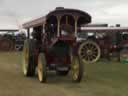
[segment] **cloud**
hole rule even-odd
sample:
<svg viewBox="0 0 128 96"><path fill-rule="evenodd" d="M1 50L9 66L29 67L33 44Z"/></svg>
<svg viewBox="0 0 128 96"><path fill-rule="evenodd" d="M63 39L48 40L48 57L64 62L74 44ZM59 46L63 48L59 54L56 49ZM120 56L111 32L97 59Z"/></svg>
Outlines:
<svg viewBox="0 0 128 96"><path fill-rule="evenodd" d="M0 0L0 5L3 5L4 4L4 0Z"/></svg>
<svg viewBox="0 0 128 96"><path fill-rule="evenodd" d="M111 7L104 8L103 10L99 11L98 11L93 15L96 15L92 17L94 17L93 20L94 22L98 22L98 21L102 22L106 22L112 24L117 24L118 23L124 26L128 26L127 20L128 20L127 16L128 18L128 12L125 10L128 9L128 5L125 3L119 3L121 4L116 4Z"/></svg>
<svg viewBox="0 0 128 96"><path fill-rule="evenodd" d="M126 4L122 4L120 5L114 6L110 8L109 8L105 11L109 14L114 15L112 14L117 15L128 15L128 12L126 10L128 7L128 5Z"/></svg>
<svg viewBox="0 0 128 96"><path fill-rule="evenodd" d="M11 24L17 26L21 25L22 23L27 21L33 18L42 16L46 14L50 11L54 9L55 7L60 6L64 6L64 7L80 9L88 12L92 16L92 20L95 24L95 22L100 23L98 22L102 23L106 22L107 23L120 23L126 25L128 25L126 21L128 16L128 12L126 12L126 9L128 9L128 0L92 0L0 0L0 7L1 5L0 12L0 20L2 20L2 24L0 21L0 25L9 25ZM7 18L2 18L4 16Z"/></svg>

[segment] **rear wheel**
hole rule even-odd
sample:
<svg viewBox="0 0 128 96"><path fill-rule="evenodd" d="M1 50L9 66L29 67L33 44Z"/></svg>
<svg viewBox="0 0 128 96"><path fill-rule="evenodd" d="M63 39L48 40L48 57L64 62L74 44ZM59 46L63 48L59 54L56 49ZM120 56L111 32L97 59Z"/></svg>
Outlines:
<svg viewBox="0 0 128 96"><path fill-rule="evenodd" d="M46 62L45 54L44 53L40 53L38 59L37 71L38 73L38 78L41 83L46 82L47 75Z"/></svg>
<svg viewBox="0 0 128 96"><path fill-rule="evenodd" d="M23 72L25 76L34 76L35 74L35 67L36 63L35 65L35 59L33 54L34 44L32 40L25 40L24 45L23 52L22 57L23 55L23 63L22 61Z"/></svg>
<svg viewBox="0 0 128 96"><path fill-rule="evenodd" d="M99 60L101 53L101 51L99 45L93 41L89 40L88 40L84 42L83 42L80 46L78 50L78 53L81 59L84 63L94 63L98 60Z"/></svg>
<svg viewBox="0 0 128 96"><path fill-rule="evenodd" d="M80 82L82 78L83 74L83 64L84 63L80 62L80 60L78 56L74 56L72 57L71 70L72 80L76 82Z"/></svg>

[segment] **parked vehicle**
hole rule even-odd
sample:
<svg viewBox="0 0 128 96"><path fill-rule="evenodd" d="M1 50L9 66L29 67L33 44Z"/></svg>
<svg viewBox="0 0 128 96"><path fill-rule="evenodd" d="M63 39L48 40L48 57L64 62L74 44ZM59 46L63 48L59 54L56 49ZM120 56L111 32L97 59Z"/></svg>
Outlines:
<svg viewBox="0 0 128 96"><path fill-rule="evenodd" d="M1 35L0 38L0 51L10 51L14 50L14 36L12 36L12 35L8 33L5 33Z"/></svg>
<svg viewBox="0 0 128 96"><path fill-rule="evenodd" d="M69 71L71 74L72 80L76 82L80 82L82 78L83 74L83 63L80 58L81 58L78 54L78 50L77 50L79 45L76 39L77 39L78 27L79 27L83 24L87 24L91 22L91 16L87 13L83 11L75 9L70 9L61 7L57 7L56 9L50 12L44 17L39 18L35 20L33 20L24 24L23 25L24 28L27 29L28 35L28 39L26 39L24 43L23 56L23 72L25 76L34 76L37 67L38 78L40 82L46 82L49 69L50 70L55 70L58 75L64 75L62 76L68 75ZM30 28L33 28L32 37L31 39L30 37Z"/></svg>
<svg viewBox="0 0 128 96"><path fill-rule="evenodd" d="M90 44L90 42L85 46L86 50L85 52L88 53L88 49L90 51L91 49L92 54L87 54L81 59L85 62L93 63L100 59L100 57L104 57L108 59L111 59L111 57L117 59L115 60L120 60L120 59L122 55L120 55L122 51L124 48L124 46L128 45L128 28L126 27L85 27L79 31L81 31L80 35L81 33L87 33L83 35L87 35L82 37L86 37L82 40L78 42L86 42L88 40L92 42ZM94 34L90 36L86 34L88 33L92 33ZM84 50L82 49L78 48L81 50ZM82 54L80 54L81 56L82 58ZM80 38L82 36L79 36L79 37ZM96 45L95 46L95 47L92 46ZM89 58L91 59L88 59Z"/></svg>
<svg viewBox="0 0 128 96"><path fill-rule="evenodd" d="M23 33L19 33L15 35L15 50L20 51L24 50L23 49L24 41L26 39L26 35Z"/></svg>

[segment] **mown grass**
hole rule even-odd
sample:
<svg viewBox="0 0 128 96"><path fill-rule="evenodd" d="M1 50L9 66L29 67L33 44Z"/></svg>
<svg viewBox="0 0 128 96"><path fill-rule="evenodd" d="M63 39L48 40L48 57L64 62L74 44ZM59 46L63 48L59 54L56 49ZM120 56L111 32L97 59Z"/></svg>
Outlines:
<svg viewBox="0 0 128 96"><path fill-rule="evenodd" d="M79 96L128 96L128 65L122 64L118 62L102 60L103 61L100 61L94 64L86 64L85 67L85 73L86 73L84 77L84 79L82 83L78 84L78 87L77 87L74 85L73 84L74 90L73 88L69 88L75 91L77 93L79 93Z"/></svg>
<svg viewBox="0 0 128 96"><path fill-rule="evenodd" d="M122 64L118 62L114 61L100 60L100 61L94 64L85 64L85 72L84 77L82 82L78 84L73 84L75 83L70 82L70 76L62 77L55 77L55 75L54 75L50 78L50 75L49 78L50 79L49 81L46 86L50 88L51 86L54 88L53 86L55 86L59 89L58 92L63 90L64 92L68 92L65 94L69 94L66 96L128 96L128 64ZM5 67L7 67L9 66L8 70L11 69L9 65L11 64L14 65L13 69L14 67L15 69L15 65L13 64L17 64L19 67L21 63L21 53L13 52L1 52L0 55L0 59L1 71ZM35 79L35 81L32 81L34 86L38 84L39 84L37 79L37 83ZM24 78L26 77L22 77L20 73L18 73L18 78ZM3 66L2 68L2 64L7 64L7 66ZM55 93L49 93L50 95ZM16 76L14 79L17 78ZM61 95L63 96L63 94ZM55 96L54 94L53 96ZM43 91L43 88L42 89Z"/></svg>

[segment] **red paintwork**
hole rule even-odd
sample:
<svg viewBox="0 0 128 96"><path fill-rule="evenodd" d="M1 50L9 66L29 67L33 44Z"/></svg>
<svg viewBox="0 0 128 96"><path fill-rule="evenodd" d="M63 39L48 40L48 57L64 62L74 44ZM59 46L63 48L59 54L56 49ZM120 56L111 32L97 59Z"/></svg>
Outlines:
<svg viewBox="0 0 128 96"><path fill-rule="evenodd" d="M49 52L48 48L45 48L45 52L47 60L47 63L50 64L60 64L60 61L62 63L63 61L63 64L70 64L71 62L70 57L68 54L67 56L62 58L58 57L55 57L55 55L50 53ZM53 41L49 43L52 43L47 45L47 46L51 46L51 47L56 43L59 41L62 41L68 44L71 44L69 45L75 48L74 44L76 43L76 38L72 36L73 37L69 36L59 36L61 37L57 37L52 40ZM46 47L46 46L45 45L45 47Z"/></svg>

